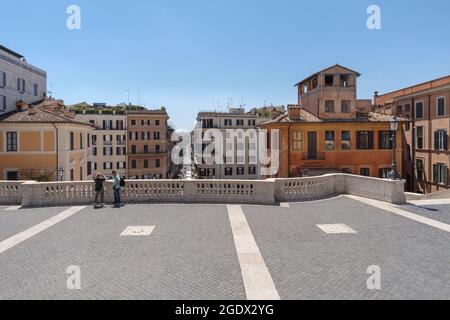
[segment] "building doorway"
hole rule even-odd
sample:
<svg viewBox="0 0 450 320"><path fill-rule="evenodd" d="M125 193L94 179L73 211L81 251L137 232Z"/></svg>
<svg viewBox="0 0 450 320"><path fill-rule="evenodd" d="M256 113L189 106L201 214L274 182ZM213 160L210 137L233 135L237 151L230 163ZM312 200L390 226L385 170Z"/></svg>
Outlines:
<svg viewBox="0 0 450 320"><path fill-rule="evenodd" d="M315 132L308 132L308 160L316 160L317 158L317 133Z"/></svg>

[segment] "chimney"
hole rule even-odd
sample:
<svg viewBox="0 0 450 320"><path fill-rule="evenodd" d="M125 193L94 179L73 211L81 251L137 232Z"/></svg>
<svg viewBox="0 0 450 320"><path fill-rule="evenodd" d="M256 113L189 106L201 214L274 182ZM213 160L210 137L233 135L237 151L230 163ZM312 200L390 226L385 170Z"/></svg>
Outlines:
<svg viewBox="0 0 450 320"><path fill-rule="evenodd" d="M288 105L288 115L289 119L294 120L300 120L302 119L301 115L301 111L302 107L299 105Z"/></svg>
<svg viewBox="0 0 450 320"><path fill-rule="evenodd" d="M373 103L371 104L376 105L377 105L377 99L379 96L379 92L377 91L374 92Z"/></svg>
<svg viewBox="0 0 450 320"><path fill-rule="evenodd" d="M16 109L19 113L20 112L28 110L29 107L28 104L22 101L20 101L16 103Z"/></svg>

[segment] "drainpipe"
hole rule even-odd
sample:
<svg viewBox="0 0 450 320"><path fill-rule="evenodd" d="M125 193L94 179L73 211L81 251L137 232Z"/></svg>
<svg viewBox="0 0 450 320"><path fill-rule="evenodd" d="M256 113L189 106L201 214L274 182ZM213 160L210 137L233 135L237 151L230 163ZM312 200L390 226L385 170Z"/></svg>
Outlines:
<svg viewBox="0 0 450 320"><path fill-rule="evenodd" d="M291 170L290 166L291 162L290 160L291 152L291 129L292 123L290 123L288 127L288 177L291 178Z"/></svg>
<svg viewBox="0 0 450 320"><path fill-rule="evenodd" d="M410 170L411 182L410 188L412 192L416 192L417 190L415 189L416 183L415 171L416 161L416 117L415 98L412 98L412 106L411 104L412 112L412 119L411 128L412 134L411 145L412 143L411 150L411 156L412 162L410 166Z"/></svg>
<svg viewBox="0 0 450 320"><path fill-rule="evenodd" d="M434 183L433 170L432 156L432 152L434 149L434 137L432 123L431 110L431 95L429 95L428 98L428 123L429 131L428 129L429 135L428 139L429 145L429 150L428 154L429 164L429 177L431 177L431 182Z"/></svg>
<svg viewBox="0 0 450 320"><path fill-rule="evenodd" d="M56 174L56 180L58 183L59 179L59 131L57 127L53 122L52 124L55 129L56 139Z"/></svg>

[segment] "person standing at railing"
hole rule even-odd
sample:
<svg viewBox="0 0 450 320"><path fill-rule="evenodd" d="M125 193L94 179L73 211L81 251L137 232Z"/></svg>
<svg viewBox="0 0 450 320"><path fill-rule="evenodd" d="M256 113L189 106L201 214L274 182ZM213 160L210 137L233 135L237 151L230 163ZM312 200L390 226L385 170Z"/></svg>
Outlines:
<svg viewBox="0 0 450 320"><path fill-rule="evenodd" d="M94 181L95 181L95 193L96 191L95 198L95 205L96 209L98 207L103 208L104 206L104 182L106 181L106 177L103 175L99 173L97 173L97 174ZM98 201L100 197L100 206L98 202Z"/></svg>
<svg viewBox="0 0 450 320"><path fill-rule="evenodd" d="M114 195L114 208L120 208L121 206L121 193L120 195L121 189L121 180L119 176L116 171L113 171L112 173L114 181L114 187L113 185Z"/></svg>

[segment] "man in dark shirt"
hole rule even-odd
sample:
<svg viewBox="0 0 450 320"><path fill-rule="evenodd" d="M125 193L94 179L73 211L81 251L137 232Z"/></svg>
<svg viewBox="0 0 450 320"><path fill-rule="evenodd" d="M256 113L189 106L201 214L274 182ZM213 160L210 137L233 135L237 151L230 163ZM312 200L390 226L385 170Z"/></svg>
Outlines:
<svg viewBox="0 0 450 320"><path fill-rule="evenodd" d="M99 173L98 172L95 178L95 193L96 191L95 198L95 207L99 207L103 208L104 206L104 182L107 180L105 176ZM99 196L101 201L99 206L98 200Z"/></svg>

